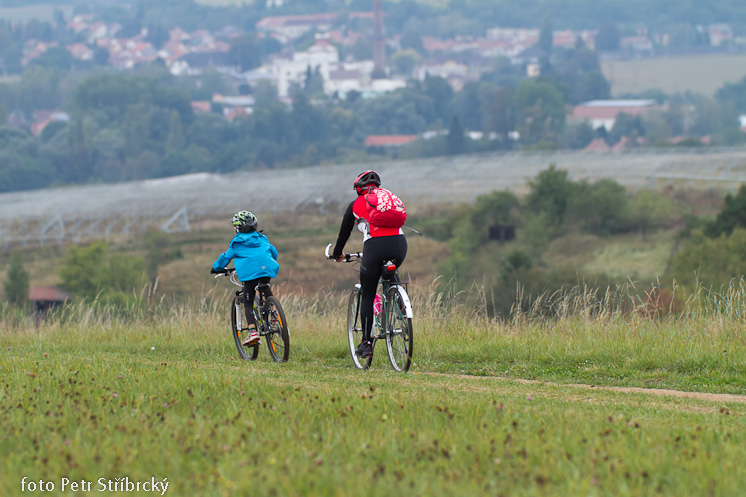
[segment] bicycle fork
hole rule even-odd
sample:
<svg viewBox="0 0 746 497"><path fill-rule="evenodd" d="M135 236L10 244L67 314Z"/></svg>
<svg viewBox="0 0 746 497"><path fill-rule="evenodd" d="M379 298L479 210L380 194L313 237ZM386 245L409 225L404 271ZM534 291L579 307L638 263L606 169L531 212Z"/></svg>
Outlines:
<svg viewBox="0 0 746 497"><path fill-rule="evenodd" d="M234 310L236 323L236 329L240 331L244 331L243 324L244 315L242 306L240 302L242 301L243 297L242 292L236 291L236 301Z"/></svg>

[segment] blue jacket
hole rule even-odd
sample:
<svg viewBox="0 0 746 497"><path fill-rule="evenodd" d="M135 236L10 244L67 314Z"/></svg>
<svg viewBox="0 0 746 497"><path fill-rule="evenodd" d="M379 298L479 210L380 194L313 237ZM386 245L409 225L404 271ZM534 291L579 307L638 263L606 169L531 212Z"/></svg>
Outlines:
<svg viewBox="0 0 746 497"><path fill-rule="evenodd" d="M238 233L232 240L227 251L219 256L212 266L216 270L223 269L235 258L234 265L238 279L243 282L263 277L276 278L280 266L277 261L278 252L265 235L255 231L250 233Z"/></svg>

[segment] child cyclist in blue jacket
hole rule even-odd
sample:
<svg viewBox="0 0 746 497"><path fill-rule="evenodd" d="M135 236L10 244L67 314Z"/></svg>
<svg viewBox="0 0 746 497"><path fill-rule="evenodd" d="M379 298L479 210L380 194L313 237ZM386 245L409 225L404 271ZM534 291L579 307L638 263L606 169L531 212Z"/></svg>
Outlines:
<svg viewBox="0 0 746 497"><path fill-rule="evenodd" d="M249 333L242 345L259 345L260 339L253 311L253 304L256 286L261 283L268 284L271 278L277 277L279 268L277 250L269 241L267 237L257 230L258 222L256 217L251 212L241 211L233 216L232 223L237 233L230 243L228 250L219 256L212 266L211 273L219 273L225 271L225 267L235 258L234 265L238 279L243 283L245 302L245 313ZM273 295L270 288L266 285L263 289L265 298Z"/></svg>

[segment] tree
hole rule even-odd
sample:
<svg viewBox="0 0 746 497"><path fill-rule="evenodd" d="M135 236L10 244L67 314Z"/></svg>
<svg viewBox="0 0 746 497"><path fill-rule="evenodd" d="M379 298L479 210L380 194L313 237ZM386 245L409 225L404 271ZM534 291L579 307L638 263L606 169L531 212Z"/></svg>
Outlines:
<svg viewBox="0 0 746 497"><path fill-rule="evenodd" d="M29 294L29 274L24 268L21 253L16 251L11 257L6 280L4 283L4 291L7 301L16 305L22 305L28 300Z"/></svg>
<svg viewBox="0 0 746 497"><path fill-rule="evenodd" d="M351 53L354 59L360 61L365 60L372 59L373 55L373 46L371 40L367 38L361 37L352 45Z"/></svg>
<svg viewBox="0 0 746 497"><path fill-rule="evenodd" d="M432 76L427 74L423 83L423 90L425 94L432 99L435 117L440 119L445 123L450 115L450 108L454 93L453 89L445 79L439 76Z"/></svg>
<svg viewBox="0 0 746 497"><path fill-rule="evenodd" d="M664 113L660 112L652 112L643 118L643 124L645 131L645 136L648 142L648 143L655 144L668 143L670 138L675 135L671 124Z"/></svg>
<svg viewBox="0 0 746 497"><path fill-rule="evenodd" d="M611 94L610 85L601 72L590 72L585 75L579 85L579 87L576 92L576 102L580 102L601 99L608 99Z"/></svg>
<svg viewBox="0 0 746 497"><path fill-rule="evenodd" d="M14 107L20 106L22 110L27 112L40 109L51 109L59 106L58 93L59 85L61 80L60 71L56 68L29 64L23 73L23 84L20 89L20 96L19 101L15 103Z"/></svg>
<svg viewBox="0 0 746 497"><path fill-rule="evenodd" d="M172 111L169 130L165 145L165 152L168 154L182 150L185 144L185 140L183 132L181 119L179 113L175 111Z"/></svg>
<svg viewBox="0 0 746 497"><path fill-rule="evenodd" d="M83 298L94 298L100 295L106 298L113 296L118 293L130 291L142 283L144 274L144 264L141 258L129 256L122 254L110 254L108 244L102 241L96 241L87 246L70 246L65 255L59 271L62 287L76 296Z"/></svg>
<svg viewBox="0 0 746 497"><path fill-rule="evenodd" d="M595 131L587 121L584 121L579 123L566 126L563 141L565 147L572 149L581 149L587 146L596 136Z"/></svg>
<svg viewBox="0 0 746 497"><path fill-rule="evenodd" d="M512 103L500 101L507 97L510 92L504 88L489 82L468 82L462 89L453 96L452 103L453 113L459 115L465 128L472 130L480 130L489 131L484 128L485 123L496 127L488 130L502 132L498 123L509 123L512 119Z"/></svg>
<svg viewBox="0 0 746 497"><path fill-rule="evenodd" d="M89 247L75 246L70 246L65 255L59 273L62 287L74 295L84 297L95 297L101 289L101 285L108 279L106 260L108 253L108 245L102 241L95 241Z"/></svg>
<svg viewBox="0 0 746 497"><path fill-rule="evenodd" d="M512 103L512 91L506 88L483 85L478 93L479 100L482 108L482 130L486 133L494 132L501 137L504 143L508 143L508 133L514 129L515 121L515 110Z"/></svg>
<svg viewBox="0 0 746 497"><path fill-rule="evenodd" d="M47 143L59 132L64 129L68 128L68 123L64 121L60 120L55 120L46 125L42 131L41 136L40 134L41 143Z"/></svg>
<svg viewBox="0 0 746 497"><path fill-rule="evenodd" d="M22 52L16 45L11 45L4 47L1 58L4 69L7 74L19 74L23 71L22 58Z"/></svg>
<svg viewBox="0 0 746 497"><path fill-rule="evenodd" d="M126 141L121 130L114 128L103 128L93 137L92 144L94 150L93 177L107 181L120 181L124 179L122 162L126 159Z"/></svg>
<svg viewBox="0 0 746 497"><path fill-rule="evenodd" d="M742 184L735 196L730 193L726 195L722 209L717 215L715 220L707 224L704 231L707 236L714 238L721 236L723 234L730 235L736 227L746 228L746 185Z"/></svg>
<svg viewBox="0 0 746 497"><path fill-rule="evenodd" d="M411 29L405 29L401 37L400 42L400 46L404 49L412 49L419 53L424 53L425 51L422 42L422 37L420 31L415 31Z"/></svg>
<svg viewBox="0 0 746 497"><path fill-rule="evenodd" d="M155 48L159 49L169 40L170 36L169 31L163 25L158 23L148 27L148 33L145 39L152 44Z"/></svg>
<svg viewBox="0 0 746 497"><path fill-rule="evenodd" d="M640 116L635 116L622 112L616 116L616 118L613 127L607 136L606 140L609 145L612 145L619 142L623 136L630 138L632 142L635 142L637 138L645 136L645 128L642 120Z"/></svg>
<svg viewBox="0 0 746 497"><path fill-rule="evenodd" d="M552 81L545 79L529 79L523 81L516 90L514 99L517 115L516 126L520 134L521 141L527 144L536 144L542 142L556 143L564 128L565 119L564 100Z"/></svg>
<svg viewBox="0 0 746 497"><path fill-rule="evenodd" d="M630 200L630 210L632 227L638 230L642 236L643 240L647 240L647 235L654 229L660 228L670 222L677 210L674 201L668 197L659 194L647 189L642 189L634 194Z"/></svg>
<svg viewBox="0 0 746 497"><path fill-rule="evenodd" d="M691 287L698 285L705 288L711 287L717 291L734 280L746 276L746 229L736 227L730 235L723 234L715 238L708 237L699 232L695 232L690 239L683 243L670 262L670 276L678 283Z"/></svg>
<svg viewBox="0 0 746 497"><path fill-rule="evenodd" d="M38 57L30 61L29 64L58 69L64 71L68 71L72 67L74 59L71 53L65 47L50 47Z"/></svg>
<svg viewBox="0 0 746 497"><path fill-rule="evenodd" d="M694 46L701 46L709 44L709 38L704 30L701 30L689 23L681 23L671 27L669 30L669 46L676 48L686 48Z"/></svg>
<svg viewBox="0 0 746 497"><path fill-rule="evenodd" d="M149 128L149 122L148 107L143 103L139 103L131 105L127 108L122 121L122 128L127 144L128 156L135 156L142 152L145 148L147 143Z"/></svg>
<svg viewBox="0 0 746 497"><path fill-rule="evenodd" d="M207 149L193 145L189 145L184 151L180 150L170 154L162 161L156 173L157 177L163 177L172 176L207 170L210 163L210 155Z"/></svg>
<svg viewBox="0 0 746 497"><path fill-rule="evenodd" d="M322 75L321 75L319 66L318 66L312 70L310 66L307 66L303 89L303 91L309 98L324 93L324 80Z"/></svg>
<svg viewBox="0 0 746 497"><path fill-rule="evenodd" d="M548 56L552 53L553 43L553 26L551 21L548 17L544 17L540 30L540 35L538 45Z"/></svg>
<svg viewBox="0 0 746 497"><path fill-rule="evenodd" d="M459 116L454 116L451 121L447 138L447 150L450 155L456 155L464 152L466 148L464 132L464 129L458 117Z"/></svg>
<svg viewBox="0 0 746 497"><path fill-rule="evenodd" d="M558 170L553 163L549 168L539 173L534 180L529 181L530 192L526 198L526 205L529 211L535 214L545 213L548 217L550 224L556 227L564 222L570 200L576 191L576 185L568 177L568 172L564 170Z"/></svg>
<svg viewBox="0 0 746 497"><path fill-rule="evenodd" d="M434 116L433 102L430 98L410 88L406 88L389 93L373 99L361 99L356 102L355 111L359 118L361 124L360 131L365 134L416 134L427 130L427 123L431 122Z"/></svg>
<svg viewBox="0 0 746 497"><path fill-rule="evenodd" d="M736 109L729 105L725 105L708 97L700 95L696 95L692 97L695 109L693 121L685 133L695 136L703 136L716 133L725 128L738 122L738 117Z"/></svg>
<svg viewBox="0 0 746 497"><path fill-rule="evenodd" d="M595 40L596 49L600 51L613 51L619 49L619 45L620 37L616 23L610 22L605 24L600 28Z"/></svg>
<svg viewBox="0 0 746 497"><path fill-rule="evenodd" d="M746 112L746 77L745 77L735 83L727 83L715 92L715 98L719 101L736 108L738 112Z"/></svg>
<svg viewBox="0 0 746 497"><path fill-rule="evenodd" d="M518 216L519 200L511 191L497 191L477 197L472 208L460 214L452 233L449 243L453 251L462 256L468 257L479 247L488 241L490 227L497 225L511 225L517 222Z"/></svg>
<svg viewBox="0 0 746 497"><path fill-rule="evenodd" d="M574 191L569 199L568 211L574 219L582 223L585 228L598 235L607 235L624 228L629 218L628 202L625 188L612 179L603 179L591 184L583 182L574 186Z"/></svg>
<svg viewBox="0 0 746 497"><path fill-rule="evenodd" d="M67 174L72 181L79 182L85 182L90 179L91 167L93 163L93 146L91 136L90 126L88 126L83 117L79 117L70 125L68 137L68 142L70 153L70 165Z"/></svg>
<svg viewBox="0 0 746 497"><path fill-rule="evenodd" d="M391 60L393 65L397 70L401 74L410 78L413 70L421 60L421 56L413 49L404 49L406 50L401 50L394 53Z"/></svg>
<svg viewBox="0 0 746 497"><path fill-rule="evenodd" d="M320 109L311 104L308 98L303 94L298 94L293 100L293 105L290 116L295 130L299 146L306 146L312 143L317 143L320 147L325 140L327 133L328 122L326 117Z"/></svg>
<svg viewBox="0 0 746 497"><path fill-rule="evenodd" d="M222 74L213 67L209 66L203 69L200 78L200 90L204 92L210 99L214 93L225 94L227 90L228 86Z"/></svg>
<svg viewBox="0 0 746 497"><path fill-rule="evenodd" d="M97 46L94 50L93 55L93 59L95 64L101 66L107 65L110 55L108 48Z"/></svg>
<svg viewBox="0 0 746 497"><path fill-rule="evenodd" d="M255 68L261 65L261 55L255 35L247 34L231 40L229 52L229 60L235 65L239 67L241 71L247 71Z"/></svg>

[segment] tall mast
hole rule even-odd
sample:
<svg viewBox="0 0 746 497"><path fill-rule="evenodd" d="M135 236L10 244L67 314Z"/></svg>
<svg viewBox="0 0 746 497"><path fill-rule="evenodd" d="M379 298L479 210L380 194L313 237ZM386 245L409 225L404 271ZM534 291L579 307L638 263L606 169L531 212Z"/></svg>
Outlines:
<svg viewBox="0 0 746 497"><path fill-rule="evenodd" d="M383 0L373 0L374 14L374 29L373 52L374 67L373 74L374 78L386 78L386 62L385 41L383 15Z"/></svg>

